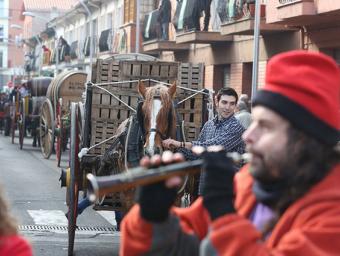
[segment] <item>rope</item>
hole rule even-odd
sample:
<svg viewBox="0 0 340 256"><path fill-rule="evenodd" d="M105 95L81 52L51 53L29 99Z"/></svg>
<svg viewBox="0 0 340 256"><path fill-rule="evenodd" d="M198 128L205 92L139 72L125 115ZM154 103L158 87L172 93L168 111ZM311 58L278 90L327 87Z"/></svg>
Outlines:
<svg viewBox="0 0 340 256"><path fill-rule="evenodd" d="M122 103L124 105L131 110L136 113L136 110L120 99L115 95L106 89L102 87L98 86L94 84L92 86L102 90L109 94L113 97L118 101Z"/></svg>
<svg viewBox="0 0 340 256"><path fill-rule="evenodd" d="M115 135L98 143L91 146L92 147L86 148L82 148L78 154L78 158L80 159L92 149L96 147L102 145L100 144L106 143L106 142L111 140L117 138L117 135Z"/></svg>
<svg viewBox="0 0 340 256"><path fill-rule="evenodd" d="M178 105L195 96L201 92L202 92L206 89L201 89L201 90L191 95L177 103L177 105Z"/></svg>
<svg viewBox="0 0 340 256"><path fill-rule="evenodd" d="M106 85L111 85L127 83L135 83L140 81L145 82L153 82L158 83L169 86L173 84L169 83L153 79L143 79L141 80L130 80L114 82L99 83L93 84L92 85L97 87L98 89L100 85L101 86ZM206 95L209 95L209 93L207 93L202 90L197 90L180 86L177 86L178 88L189 91Z"/></svg>

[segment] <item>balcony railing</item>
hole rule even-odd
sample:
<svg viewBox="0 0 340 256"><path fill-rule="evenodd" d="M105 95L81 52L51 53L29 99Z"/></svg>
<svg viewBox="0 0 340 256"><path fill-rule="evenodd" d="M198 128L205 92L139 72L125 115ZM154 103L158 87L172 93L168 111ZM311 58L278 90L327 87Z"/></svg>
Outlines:
<svg viewBox="0 0 340 256"><path fill-rule="evenodd" d="M292 3L296 2L300 2L302 0L279 0L279 4L283 5Z"/></svg>
<svg viewBox="0 0 340 256"><path fill-rule="evenodd" d="M278 0L280 6L289 5L297 3L308 2L312 2L315 0Z"/></svg>

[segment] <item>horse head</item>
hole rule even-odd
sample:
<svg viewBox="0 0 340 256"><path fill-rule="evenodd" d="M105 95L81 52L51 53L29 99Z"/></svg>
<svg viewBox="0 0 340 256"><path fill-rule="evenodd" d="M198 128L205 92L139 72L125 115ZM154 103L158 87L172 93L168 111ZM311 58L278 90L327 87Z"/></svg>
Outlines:
<svg viewBox="0 0 340 256"><path fill-rule="evenodd" d="M146 88L143 82L138 82L138 91L144 100L141 110L143 117L143 125L142 129L144 132L145 141L144 148L144 154L151 156L156 154L160 154L163 152L162 141L170 137L174 138L176 130L176 115L174 109L172 100L176 91L176 81L169 88L160 84Z"/></svg>

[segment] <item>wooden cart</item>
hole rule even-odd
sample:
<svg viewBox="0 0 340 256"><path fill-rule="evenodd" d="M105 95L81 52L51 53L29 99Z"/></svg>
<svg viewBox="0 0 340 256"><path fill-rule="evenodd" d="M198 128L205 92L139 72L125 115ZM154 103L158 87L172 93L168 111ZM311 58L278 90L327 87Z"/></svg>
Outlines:
<svg viewBox="0 0 340 256"><path fill-rule="evenodd" d="M186 123L184 129L185 136L189 141L197 138L203 123L204 104L205 98L202 83L203 65L194 65L160 61L150 56L132 54L130 55L118 55L108 59L97 61L93 74L92 84L87 84L85 114L85 125L81 133L81 119L79 115L81 107L74 102L71 106L70 164L69 173L64 175L70 179L64 182L67 184L67 195L69 230L69 244L68 251L69 255L73 254L79 191L83 191L86 195L86 173L98 174L98 160L102 159L108 151L118 143L115 136L119 125L127 119L132 120L134 111L137 107L139 95L136 88L138 80L144 80L149 86L153 85L153 80L168 83L178 80L177 102L179 114ZM125 212L133 205L133 195L130 191L115 193L107 196L95 204L94 209L111 210ZM126 147L117 147L117 154L124 155L125 165L118 160L116 166L111 170L111 174L126 171L126 167L133 165L128 155ZM81 147L90 149L80 160L78 155Z"/></svg>
<svg viewBox="0 0 340 256"><path fill-rule="evenodd" d="M65 71L53 79L46 93L46 98L41 107L40 122L40 130L41 150L44 157L49 158L53 151L55 139L56 139L56 153L57 165L60 166L61 155L67 144L68 139L69 121L69 111L71 102L80 102L82 99L82 95L85 89L85 85L87 74L82 71Z"/></svg>
<svg viewBox="0 0 340 256"><path fill-rule="evenodd" d="M12 143L14 143L15 134L15 130L18 129L19 133L19 143L20 149L22 149L27 129L29 128L32 137L36 136L38 127L36 123L37 118L39 118L39 109L42 101L45 99L48 86L53 79L49 77L36 77L24 82L23 82L22 86L26 88L26 94L21 96L20 90L16 93L12 100L12 120L11 124L12 138Z"/></svg>

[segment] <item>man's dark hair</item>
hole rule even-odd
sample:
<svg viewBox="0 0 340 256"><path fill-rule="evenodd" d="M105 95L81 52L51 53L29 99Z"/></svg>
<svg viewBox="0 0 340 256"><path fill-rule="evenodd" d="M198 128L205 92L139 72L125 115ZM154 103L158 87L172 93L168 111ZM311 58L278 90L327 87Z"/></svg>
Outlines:
<svg viewBox="0 0 340 256"><path fill-rule="evenodd" d="M231 87L228 87L220 89L216 95L217 100L219 101L222 95L234 96L236 100L237 103L238 101L238 95L236 91L232 88Z"/></svg>

